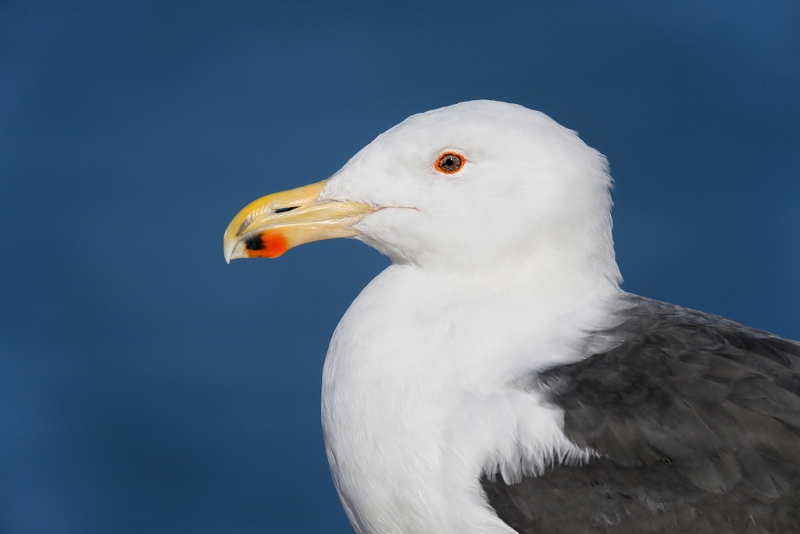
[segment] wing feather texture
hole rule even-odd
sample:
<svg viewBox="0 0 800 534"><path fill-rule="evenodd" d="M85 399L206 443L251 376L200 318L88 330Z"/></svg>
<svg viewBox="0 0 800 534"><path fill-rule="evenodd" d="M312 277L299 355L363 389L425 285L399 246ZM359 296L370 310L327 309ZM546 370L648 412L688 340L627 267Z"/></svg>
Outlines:
<svg viewBox="0 0 800 534"><path fill-rule="evenodd" d="M717 316L627 294L619 327L589 335L616 339L615 347L575 363L554 367L522 381L522 387L537 391L564 411L564 431L571 441L598 454L583 465L556 465L538 477L528 477L510 486L497 477L485 476L480 480L490 503L500 518L521 534L579 533L800 533L800 344Z"/></svg>

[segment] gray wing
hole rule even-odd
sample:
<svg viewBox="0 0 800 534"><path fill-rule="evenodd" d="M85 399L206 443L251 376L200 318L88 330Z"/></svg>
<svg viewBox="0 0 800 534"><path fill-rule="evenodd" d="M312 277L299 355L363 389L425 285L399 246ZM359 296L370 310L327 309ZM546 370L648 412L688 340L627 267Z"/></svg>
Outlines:
<svg viewBox="0 0 800 534"><path fill-rule="evenodd" d="M800 344L715 316L631 295L625 297L629 305L619 326L596 335L613 336L622 342L614 348L573 364L554 367L532 378L527 385L543 392L550 402L564 410L566 436L579 446L591 448L600 455L582 466L556 465L538 477L530 477L513 486L484 476L481 481L489 502L500 518L520 533L800 533Z"/></svg>

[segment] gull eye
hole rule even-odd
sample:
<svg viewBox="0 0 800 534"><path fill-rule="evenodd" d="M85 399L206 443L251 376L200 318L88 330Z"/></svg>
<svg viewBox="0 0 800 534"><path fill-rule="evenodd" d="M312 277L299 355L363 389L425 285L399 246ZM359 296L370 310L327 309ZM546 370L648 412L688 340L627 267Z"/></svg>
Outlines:
<svg viewBox="0 0 800 534"><path fill-rule="evenodd" d="M440 172L447 174L452 174L458 172L463 166L466 160L463 156L452 152L447 152L440 156L435 165L436 169Z"/></svg>

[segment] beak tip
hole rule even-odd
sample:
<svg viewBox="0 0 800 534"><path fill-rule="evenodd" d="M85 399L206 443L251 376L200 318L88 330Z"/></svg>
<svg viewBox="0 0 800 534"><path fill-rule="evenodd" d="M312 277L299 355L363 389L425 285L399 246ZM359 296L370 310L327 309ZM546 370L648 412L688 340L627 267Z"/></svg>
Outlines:
<svg viewBox="0 0 800 534"><path fill-rule="evenodd" d="M251 257L248 253L245 243L243 241L232 238L226 238L224 242L223 255L227 264L230 264L232 260Z"/></svg>
<svg viewBox="0 0 800 534"><path fill-rule="evenodd" d="M237 243L235 242L230 243L226 237L224 245L223 253L226 264L230 264L231 260L235 259L234 254L236 250Z"/></svg>

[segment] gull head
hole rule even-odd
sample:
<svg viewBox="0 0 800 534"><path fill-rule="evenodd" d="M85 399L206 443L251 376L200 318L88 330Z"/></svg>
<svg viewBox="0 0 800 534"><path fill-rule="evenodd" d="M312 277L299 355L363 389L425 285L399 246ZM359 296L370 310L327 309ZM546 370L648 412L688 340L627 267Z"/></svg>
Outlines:
<svg viewBox="0 0 800 534"><path fill-rule="evenodd" d="M517 105L491 101L470 101L414 115L384 133L352 157L338 172L325 181L258 199L243 209L231 222L224 235L224 258L276 257L294 246L322 239L347 237L361 240L390 257L394 263L414 265L427 269L463 272L548 261L557 269L559 263L579 264L584 268L604 270L608 279L618 279L611 236L611 181L605 157L581 141L577 134L539 112Z"/></svg>

